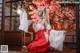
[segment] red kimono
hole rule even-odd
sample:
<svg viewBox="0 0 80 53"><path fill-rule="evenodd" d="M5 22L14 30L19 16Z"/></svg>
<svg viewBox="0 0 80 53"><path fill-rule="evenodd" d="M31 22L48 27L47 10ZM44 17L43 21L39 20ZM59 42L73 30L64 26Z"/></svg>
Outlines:
<svg viewBox="0 0 80 53"><path fill-rule="evenodd" d="M41 52L45 53L48 52L49 46L48 41L46 41L45 35L44 31L45 32L44 28L45 29L43 25L44 24L39 23L38 22L40 21L37 22L38 24L37 23L35 27L34 25L34 29L38 28L37 29L37 31L36 32L34 41L27 46L29 47L27 47L29 52ZM37 6L42 5L43 5L44 2L38 3L38 2L34 4L37 4ZM38 18L37 14L34 15L34 14L30 17L34 18ZM34 2L33 1L33 3L34 3ZM41 20L41 22L42 22L42 21Z"/></svg>
<svg viewBox="0 0 80 53"><path fill-rule="evenodd" d="M46 31L43 30L38 30L40 31L36 32L35 39L32 43L28 45L28 51L31 52L48 52L48 43L45 38L44 36L44 32Z"/></svg>

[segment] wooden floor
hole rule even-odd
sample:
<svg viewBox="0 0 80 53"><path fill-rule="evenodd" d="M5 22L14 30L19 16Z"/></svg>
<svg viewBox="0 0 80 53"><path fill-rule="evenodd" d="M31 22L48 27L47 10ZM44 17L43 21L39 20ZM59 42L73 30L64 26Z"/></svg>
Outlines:
<svg viewBox="0 0 80 53"><path fill-rule="evenodd" d="M65 49L61 52L59 51L50 51L47 53L76 53L76 50L74 49ZM19 51L10 51L7 53L22 53Z"/></svg>
<svg viewBox="0 0 80 53"><path fill-rule="evenodd" d="M60 51L55 50L47 52L50 53L77 53L76 50L76 49L64 48L64 50L62 52ZM21 46L20 48L16 46L11 47L9 48L9 52L7 53L21 53L21 48L22 50Z"/></svg>
<svg viewBox="0 0 80 53"><path fill-rule="evenodd" d="M77 49L65 49L61 52L62 51L51 51L48 53L77 53L76 50Z"/></svg>

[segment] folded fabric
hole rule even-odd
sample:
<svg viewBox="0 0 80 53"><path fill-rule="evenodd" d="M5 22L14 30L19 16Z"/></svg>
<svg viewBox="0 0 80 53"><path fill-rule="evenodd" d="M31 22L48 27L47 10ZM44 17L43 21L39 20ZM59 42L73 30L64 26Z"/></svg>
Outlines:
<svg viewBox="0 0 80 53"><path fill-rule="evenodd" d="M51 29L49 38L50 46L50 47L54 48L54 49L62 51L63 49L63 43L65 38L64 31L56 30L52 30Z"/></svg>

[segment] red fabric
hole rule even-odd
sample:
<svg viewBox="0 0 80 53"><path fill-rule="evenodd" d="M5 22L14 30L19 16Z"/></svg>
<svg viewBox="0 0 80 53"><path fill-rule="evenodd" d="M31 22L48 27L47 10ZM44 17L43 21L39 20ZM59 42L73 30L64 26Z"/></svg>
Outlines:
<svg viewBox="0 0 80 53"><path fill-rule="evenodd" d="M28 46L28 51L31 52L48 52L48 43L45 38L44 34L44 30L39 30L41 31L36 32L36 35L34 41L30 44Z"/></svg>

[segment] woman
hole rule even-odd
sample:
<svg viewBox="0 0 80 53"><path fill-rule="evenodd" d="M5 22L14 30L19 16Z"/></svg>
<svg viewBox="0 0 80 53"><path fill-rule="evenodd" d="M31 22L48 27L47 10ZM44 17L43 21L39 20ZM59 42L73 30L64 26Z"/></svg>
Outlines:
<svg viewBox="0 0 80 53"><path fill-rule="evenodd" d="M28 51L31 52L48 52L48 42L46 41L45 34L44 21L45 23L44 19L42 20L38 19L37 21L39 21L33 24L34 26L34 28L36 32L34 41L28 45Z"/></svg>
<svg viewBox="0 0 80 53"><path fill-rule="evenodd" d="M36 15L35 18L32 19L33 20L33 28L34 28L34 30L35 30L36 34L35 35L34 41L32 43L30 43L27 48L29 52L44 52L45 53L45 52L48 52L48 41L46 40L46 38L45 38L45 32L47 31L45 30L45 23L46 23L46 19L45 18L43 18L43 16L41 15L42 13L37 13L37 11L35 11L37 13ZM39 16L37 17L37 15ZM34 12L34 11L33 11Z"/></svg>

